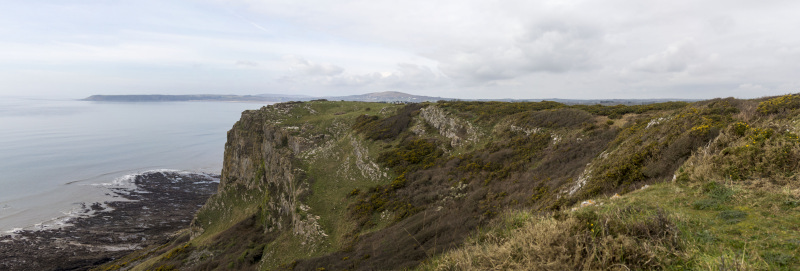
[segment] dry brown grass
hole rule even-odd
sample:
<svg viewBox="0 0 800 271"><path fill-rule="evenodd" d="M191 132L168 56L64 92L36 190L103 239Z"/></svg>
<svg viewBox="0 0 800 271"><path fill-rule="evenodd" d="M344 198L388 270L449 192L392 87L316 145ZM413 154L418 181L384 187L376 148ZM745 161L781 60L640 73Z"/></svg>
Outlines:
<svg viewBox="0 0 800 271"><path fill-rule="evenodd" d="M739 107L740 111L740 112L735 115L734 114L734 118L745 122L751 122L754 118L756 115L756 111L758 104L756 101L742 101L742 102Z"/></svg>
<svg viewBox="0 0 800 271"><path fill-rule="evenodd" d="M692 157L686 161L678 172L678 180L694 180L698 181L709 180L742 181L765 179L784 185L796 182L798 176L797 165L800 161L800 141L794 133L790 132L791 126L785 122L771 122L768 124L760 123L749 125L741 135L737 135L732 124L705 146L698 149Z"/></svg>
<svg viewBox="0 0 800 271"><path fill-rule="evenodd" d="M626 208L599 215L590 210L584 210L568 214L561 214L567 219L557 219L553 217L535 217L529 218L516 228L510 229L506 226L471 239L465 247L450 252L421 268L425 270L626 270L659 269L670 261L669 256L677 252L677 229L671 219L661 211L653 212ZM507 218L505 222L505 226L509 223Z"/></svg>

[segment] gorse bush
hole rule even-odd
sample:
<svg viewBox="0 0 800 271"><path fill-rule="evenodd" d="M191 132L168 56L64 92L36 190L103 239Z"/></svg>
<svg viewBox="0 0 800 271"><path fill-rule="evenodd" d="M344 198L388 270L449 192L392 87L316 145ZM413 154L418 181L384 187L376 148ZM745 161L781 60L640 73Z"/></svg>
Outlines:
<svg viewBox="0 0 800 271"><path fill-rule="evenodd" d="M699 104L666 114L655 114L651 116L637 119L635 124L630 125L621 132L612 144L611 152L607 154L609 158L600 160L592 166L592 172L589 181L578 197L585 198L612 191L619 191L626 192L644 184L667 179L673 176L675 171L697 148L705 145L716 137L733 119L733 115L740 111L729 99L716 99Z"/></svg>
<svg viewBox="0 0 800 271"><path fill-rule="evenodd" d="M576 109L566 108L558 109L536 111L528 113L523 113L515 115L518 124L524 127L531 127L535 128L539 127L550 128L579 128L594 121L593 116L588 112Z"/></svg>
<svg viewBox="0 0 800 271"><path fill-rule="evenodd" d="M568 108L575 109L590 113L591 115L606 116L612 119L617 119L626 114L641 114L651 112L680 109L686 107L690 103L682 102L671 102L657 103L642 105L616 105L612 106L596 105L567 105L552 101L532 102L474 102L452 101L440 101L436 104L441 107L463 113L466 116L471 116L480 122L486 122L499 119L498 118L523 112L531 112L564 108Z"/></svg>
<svg viewBox="0 0 800 271"><path fill-rule="evenodd" d="M361 230L375 225L373 217L384 211L390 211L393 217L393 221L398 221L420 211L421 209L403 200L397 196L396 190L404 187L406 182L405 175L400 175L389 185L376 186L369 190L355 195L356 201L349 206L349 215L356 223L358 228L354 229L354 234Z"/></svg>
<svg viewBox="0 0 800 271"><path fill-rule="evenodd" d="M750 129L750 125L744 122L737 122L733 124L733 133L738 136L744 136L746 132Z"/></svg>
<svg viewBox="0 0 800 271"><path fill-rule="evenodd" d="M437 147L440 143L433 139L429 140L413 137L408 137L400 142L396 148L380 153L376 161L393 169L398 173L408 172L409 170L431 168L435 163L436 159L442 155L443 151Z"/></svg>
<svg viewBox="0 0 800 271"><path fill-rule="evenodd" d="M389 140L394 139L409 127L413 117L417 115L422 107L422 104L409 104L402 108L394 115L382 119L377 116L367 115L362 115L356 118L355 122L352 127L356 132L365 134L366 137L373 140Z"/></svg>
<svg viewBox="0 0 800 271"><path fill-rule="evenodd" d="M672 110L683 108L690 104L686 102L665 102L663 103L658 103L642 105L633 105L629 106L623 105L606 106L600 105L572 105L571 108L582 110L590 113L594 115L607 116L612 119L617 119L626 114L632 114L630 113L640 114L657 111Z"/></svg>
<svg viewBox="0 0 800 271"><path fill-rule="evenodd" d="M556 102L549 101L535 102L521 102L517 103L501 102L474 102L452 101L440 101L436 104L443 108L465 113L468 116L474 116L477 121L482 122L488 122L496 120L500 118L519 113L529 111L535 111L567 107L566 105Z"/></svg>
<svg viewBox="0 0 800 271"><path fill-rule="evenodd" d="M487 181L505 179L512 172L522 170L524 166L532 162L533 157L536 157L551 141L551 135L547 133L536 133L528 135L522 132L507 131L498 136L497 140L488 145L484 149L455 157L457 165L453 170L462 173L478 174L484 171L487 175Z"/></svg>
<svg viewBox="0 0 800 271"><path fill-rule="evenodd" d="M785 96L776 97L762 102L758 104L757 111L760 113L765 115L778 113L792 110L800 108L800 96L796 95L783 95Z"/></svg>
<svg viewBox="0 0 800 271"><path fill-rule="evenodd" d="M742 180L750 178L768 178L776 181L783 180L796 174L800 160L800 143L797 139L797 135L787 131L779 132L769 128L749 128L744 131L745 135L721 150L720 154L712 159L719 167L721 175L733 180ZM735 126L732 132L739 134Z"/></svg>

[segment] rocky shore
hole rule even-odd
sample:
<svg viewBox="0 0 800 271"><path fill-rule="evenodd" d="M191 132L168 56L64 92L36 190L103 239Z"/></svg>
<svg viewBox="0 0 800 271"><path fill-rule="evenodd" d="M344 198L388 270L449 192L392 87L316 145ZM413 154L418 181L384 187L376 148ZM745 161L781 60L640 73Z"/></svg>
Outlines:
<svg viewBox="0 0 800 271"><path fill-rule="evenodd" d="M94 215L74 218L69 221L70 225L57 229L33 231L27 230L0 237L0 270L85 270L123 256L136 249L167 242L180 230L188 227L195 213L217 189L219 176L167 171L146 172L135 176L132 181L137 188L111 188L111 193L125 200L100 203L86 204L83 211Z"/></svg>

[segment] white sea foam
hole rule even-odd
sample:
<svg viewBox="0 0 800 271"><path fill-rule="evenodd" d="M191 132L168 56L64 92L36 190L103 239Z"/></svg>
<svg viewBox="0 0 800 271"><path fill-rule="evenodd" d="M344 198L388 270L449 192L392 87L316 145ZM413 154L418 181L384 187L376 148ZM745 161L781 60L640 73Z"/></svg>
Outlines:
<svg viewBox="0 0 800 271"><path fill-rule="evenodd" d="M147 174L164 173L170 173L178 177L163 175L173 182L180 182L185 178L198 177L198 176L209 180L209 182L219 182L219 178L215 177L208 173L171 169L153 169L129 174L114 179L110 182L88 184L94 186L100 186L120 188L136 188L135 182L136 178Z"/></svg>
<svg viewBox="0 0 800 271"><path fill-rule="evenodd" d="M133 174L128 174L114 179L110 182L100 183L94 183L88 185L95 186L118 187L124 187L135 186L134 182L136 177L140 175L140 173L137 173Z"/></svg>
<svg viewBox="0 0 800 271"><path fill-rule="evenodd" d="M17 232L6 232L9 233L17 233L22 230L48 230L61 228L73 225L70 223L73 219L93 216L100 212L105 212L114 210L105 203L94 203L90 204L82 203L66 211L61 211L62 215L50 219L25 228L18 228ZM99 211L92 209L91 205L99 204L100 209Z"/></svg>
<svg viewBox="0 0 800 271"><path fill-rule="evenodd" d="M24 229L22 228L14 228L5 232L6 233L11 234L15 234L19 233Z"/></svg>

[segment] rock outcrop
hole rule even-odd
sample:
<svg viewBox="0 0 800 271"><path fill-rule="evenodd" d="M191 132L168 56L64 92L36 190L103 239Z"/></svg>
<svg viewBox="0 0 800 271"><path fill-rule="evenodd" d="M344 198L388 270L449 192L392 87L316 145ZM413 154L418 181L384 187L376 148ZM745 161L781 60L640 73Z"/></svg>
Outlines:
<svg viewBox="0 0 800 271"><path fill-rule="evenodd" d="M311 192L310 187L311 180L303 170L294 165L295 156L307 149L315 145L312 140L291 135L291 129L283 128L267 120L267 114L287 112L286 108L277 107L243 112L241 118L228 133L228 140L225 146L225 156L219 193L210 199L208 203L200 211L200 217L205 212L215 212L231 213L232 208L259 209L267 232L288 230L307 239L307 242L312 242L325 234L318 222L318 216L313 215L306 205L300 201ZM196 237L205 230L206 226L196 219L192 228ZM231 201L231 197L240 197L240 201ZM231 205L231 202L240 202L242 205ZM301 210L305 215L301 216L296 210ZM236 191L248 191L243 194Z"/></svg>
<svg viewBox="0 0 800 271"><path fill-rule="evenodd" d="M432 106L428 106L420 110L420 117L434 128L437 129L440 134L450 139L450 145L453 147L457 147L471 142L475 142L478 140L480 133L470 122L463 120L449 114L437 106L433 105Z"/></svg>

